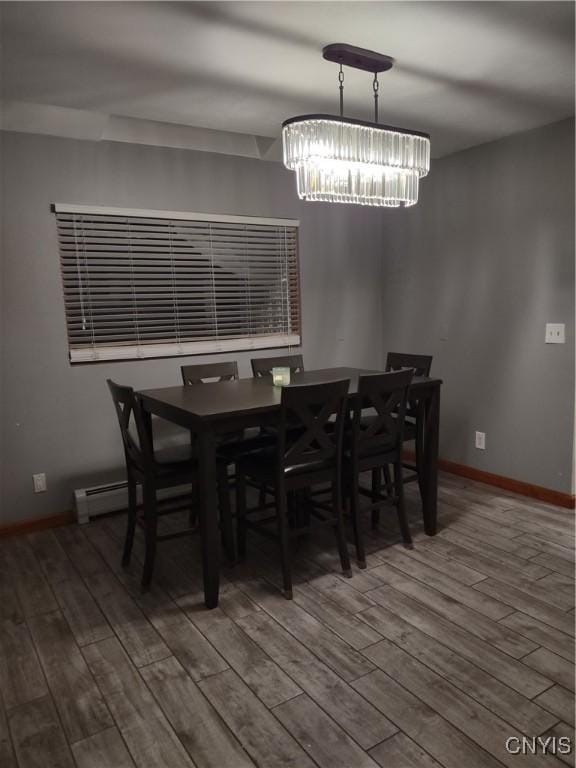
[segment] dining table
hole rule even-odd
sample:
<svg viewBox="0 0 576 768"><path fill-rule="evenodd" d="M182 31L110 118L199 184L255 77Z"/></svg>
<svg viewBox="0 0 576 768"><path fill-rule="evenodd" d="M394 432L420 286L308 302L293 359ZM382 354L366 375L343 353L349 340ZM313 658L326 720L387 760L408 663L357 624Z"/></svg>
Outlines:
<svg viewBox="0 0 576 768"><path fill-rule="evenodd" d="M190 431L197 446L199 515L204 593L206 608L215 608L218 604L220 568L220 548L217 506L217 454L218 436L254 427L272 426L278 420L281 400L281 387L273 385L271 377L256 377L189 386L181 385L138 391L145 418L151 421L152 416L159 417ZM436 533L437 515L438 450L441 379L421 376L415 376L412 381L409 394L410 401L418 403L422 421L422 465L419 469L419 483L421 491L424 532L432 537ZM290 385L320 383L349 378L349 400L357 396L359 378L364 375L383 373L383 371L345 367L335 367L292 374Z"/></svg>

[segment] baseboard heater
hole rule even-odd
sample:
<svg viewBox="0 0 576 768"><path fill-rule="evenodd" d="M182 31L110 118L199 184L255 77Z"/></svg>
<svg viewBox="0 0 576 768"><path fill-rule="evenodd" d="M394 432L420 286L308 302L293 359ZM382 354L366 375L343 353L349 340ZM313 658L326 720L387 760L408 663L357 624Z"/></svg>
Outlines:
<svg viewBox="0 0 576 768"><path fill-rule="evenodd" d="M74 490L74 498L77 521L80 525L86 523L91 519L103 515L115 512L126 511L128 506L128 485L126 480L112 483L99 485L87 488L78 489ZM180 496L192 490L189 486L181 486L160 490L157 495L159 500ZM142 488L138 485L137 492L138 505L142 503Z"/></svg>

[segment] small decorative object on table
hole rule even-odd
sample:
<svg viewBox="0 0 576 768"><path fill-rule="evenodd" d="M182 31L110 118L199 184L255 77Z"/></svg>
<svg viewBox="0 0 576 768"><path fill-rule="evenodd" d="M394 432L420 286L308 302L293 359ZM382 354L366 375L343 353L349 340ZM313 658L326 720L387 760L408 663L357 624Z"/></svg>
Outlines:
<svg viewBox="0 0 576 768"><path fill-rule="evenodd" d="M273 382L274 386L280 387L285 386L290 384L290 367L272 367L272 374Z"/></svg>

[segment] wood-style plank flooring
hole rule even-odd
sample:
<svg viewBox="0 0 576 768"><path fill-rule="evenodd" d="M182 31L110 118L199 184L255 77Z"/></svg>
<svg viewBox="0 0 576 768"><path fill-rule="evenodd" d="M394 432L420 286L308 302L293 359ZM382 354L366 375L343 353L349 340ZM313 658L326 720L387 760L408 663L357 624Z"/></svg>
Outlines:
<svg viewBox="0 0 576 768"><path fill-rule="evenodd" d="M327 531L314 531L294 549L295 593L291 603L280 595L278 561L273 543L253 536L246 562L224 572L219 609L204 609L197 541L182 538L160 545L153 588L144 595L139 589L143 540L137 539L131 569L119 567L125 520L120 516L0 541L0 765L4 768L135 768L309 768L472 768L574 766L574 755L509 754L504 747L508 737L574 736L574 513L443 474L440 487L440 533L432 539L423 534L416 486L406 487L415 545L411 552L399 544L393 511L375 534L365 525L369 567L346 580L340 573L334 543Z"/></svg>

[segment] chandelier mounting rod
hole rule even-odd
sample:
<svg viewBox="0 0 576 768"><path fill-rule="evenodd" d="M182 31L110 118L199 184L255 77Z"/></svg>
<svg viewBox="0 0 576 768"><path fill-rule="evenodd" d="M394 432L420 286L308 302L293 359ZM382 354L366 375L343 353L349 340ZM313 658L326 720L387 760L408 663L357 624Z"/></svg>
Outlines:
<svg viewBox="0 0 576 768"><path fill-rule="evenodd" d="M395 65L392 57L369 50L343 43L334 43L324 47L322 53L325 60L339 64L339 90L340 118L344 115L343 104L344 77L343 66L347 66L365 71L372 72L374 76L373 83L375 123L378 123L378 105L379 91L378 73L390 70Z"/></svg>

